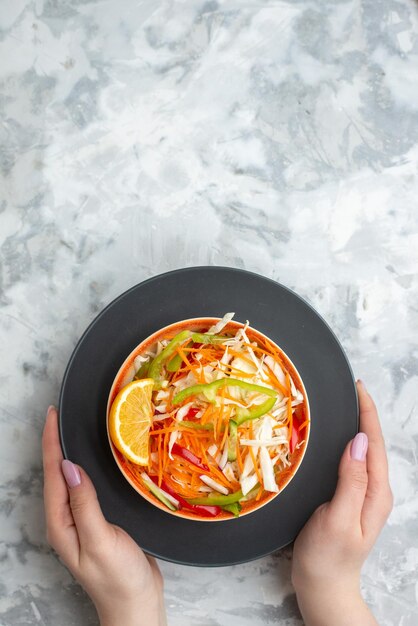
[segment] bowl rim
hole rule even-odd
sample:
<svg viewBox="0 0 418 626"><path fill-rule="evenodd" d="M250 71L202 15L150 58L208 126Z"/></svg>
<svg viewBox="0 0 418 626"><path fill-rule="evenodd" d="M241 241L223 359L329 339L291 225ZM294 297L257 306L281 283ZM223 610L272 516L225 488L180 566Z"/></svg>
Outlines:
<svg viewBox="0 0 418 626"><path fill-rule="evenodd" d="M227 522L244 517L260 510L281 494L294 478L302 464L308 447L311 429L311 414L308 395L302 378L293 362L280 346L269 337L257 329L248 324L246 328L256 335L259 335L274 345L285 358L286 364L291 364L292 374L296 374L297 380L302 389L306 414L309 421L305 433L303 448L293 471L287 480L277 493L272 492L270 496L265 497L260 504L240 513L239 518L234 516L212 517L205 517L185 512L181 510L172 511L147 489L141 489L125 470L119 460L118 455L124 456L117 449L111 439L109 429L109 416L111 406L116 395L113 391L122 380L122 385L118 391L130 382L123 382L127 376L126 369L131 369L135 358L141 353L146 344L151 345L156 341L156 337L178 326L191 325L195 322L201 325L206 325L206 321L212 325L224 318L209 316L204 316L184 319L169 324L155 331L144 339L132 349L119 368L113 380L108 396L106 411L106 429L108 441L113 457L119 470L124 478L138 494L151 504L165 513L184 520L204 522ZM246 323L232 319L224 326L233 325L239 328L245 327ZM125 372L125 376L121 375Z"/></svg>

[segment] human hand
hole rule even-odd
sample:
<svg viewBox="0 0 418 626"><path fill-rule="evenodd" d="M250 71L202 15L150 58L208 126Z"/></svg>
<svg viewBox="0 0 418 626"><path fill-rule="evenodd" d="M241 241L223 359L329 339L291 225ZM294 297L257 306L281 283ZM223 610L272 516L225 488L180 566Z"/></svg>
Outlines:
<svg viewBox="0 0 418 626"><path fill-rule="evenodd" d="M44 499L48 541L74 576L80 582L95 604L102 626L165 626L166 621L163 597L163 580L155 559L146 556L130 536L122 529L107 522L102 513L93 484L83 469L63 459L59 440L57 413L55 407L49 407L42 440L44 473Z"/></svg>
<svg viewBox="0 0 418 626"><path fill-rule="evenodd" d="M377 624L360 596L360 573L362 565L375 542L392 508L393 498L389 483L387 461L384 442L376 408L363 383L357 381L360 411L360 432L346 447L339 466L339 478L335 494L331 501L320 506L315 512L300 533L294 544L292 571L292 581L296 591L299 607L304 618L306 626L342 626L355 624L359 626Z"/></svg>

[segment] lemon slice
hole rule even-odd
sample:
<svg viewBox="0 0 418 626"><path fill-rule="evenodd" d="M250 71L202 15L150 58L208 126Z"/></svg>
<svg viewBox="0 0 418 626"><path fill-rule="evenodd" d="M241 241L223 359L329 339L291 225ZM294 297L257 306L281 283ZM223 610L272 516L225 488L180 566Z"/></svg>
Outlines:
<svg viewBox="0 0 418 626"><path fill-rule="evenodd" d="M127 458L134 463L140 465L147 465L149 458L149 432L152 421L153 411L151 399L154 383L154 379L142 379L134 381L123 387L114 400L109 415L109 431L112 441L118 450Z"/></svg>

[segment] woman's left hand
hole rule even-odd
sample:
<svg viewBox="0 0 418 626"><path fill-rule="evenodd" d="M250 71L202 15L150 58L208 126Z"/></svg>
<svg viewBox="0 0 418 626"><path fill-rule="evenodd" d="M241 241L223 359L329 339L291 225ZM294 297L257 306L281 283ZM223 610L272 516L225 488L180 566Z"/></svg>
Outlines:
<svg viewBox="0 0 418 626"><path fill-rule="evenodd" d="M339 478L335 494L331 501L320 506L308 521L295 541L292 566L292 579L296 592L299 606L307 626L376 625L375 621L360 595L360 570L386 521L392 507L393 498L389 482L388 467L384 441L375 404L362 383L357 382L361 431L345 449L339 466Z"/></svg>
<svg viewBox="0 0 418 626"><path fill-rule="evenodd" d="M83 469L63 458L59 440L57 410L51 406L48 411L43 435L44 499L48 541L74 576L81 584L94 602L99 615L101 626L155 626L164 626L166 621L163 597L163 580L155 559L147 557L131 537L122 529L106 521L101 510L93 484Z"/></svg>

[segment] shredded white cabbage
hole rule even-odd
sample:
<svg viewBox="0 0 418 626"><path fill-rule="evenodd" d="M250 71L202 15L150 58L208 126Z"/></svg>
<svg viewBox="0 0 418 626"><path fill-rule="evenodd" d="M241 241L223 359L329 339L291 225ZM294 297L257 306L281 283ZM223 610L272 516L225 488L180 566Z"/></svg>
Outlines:
<svg viewBox="0 0 418 626"><path fill-rule="evenodd" d="M179 501L160 487L157 486L150 478L146 472L141 472L141 477L144 482L149 485L153 485L151 487L159 492L170 502L177 508L179 508Z"/></svg>
<svg viewBox="0 0 418 626"><path fill-rule="evenodd" d="M207 332L207 334L216 334L222 331L225 326L231 321L235 314L234 312L229 312L224 315L222 319L218 321L215 325L211 326Z"/></svg>
<svg viewBox="0 0 418 626"><path fill-rule="evenodd" d="M270 369L281 385L286 386L286 380L285 375L282 369L278 363L274 360L272 356L268 355L264 358L264 362Z"/></svg>
<svg viewBox="0 0 418 626"><path fill-rule="evenodd" d="M236 477L234 469L233 464L229 462L227 462L224 467L222 471L228 480L232 481L236 480Z"/></svg>
<svg viewBox="0 0 418 626"><path fill-rule="evenodd" d="M274 468L270 457L266 447L261 446L259 452L260 465L262 473L264 489L271 492L278 492L279 490L278 486L275 479Z"/></svg>
<svg viewBox="0 0 418 626"><path fill-rule="evenodd" d="M175 418L177 422L181 422L184 418L190 409L193 405L193 402L189 402L184 405L177 410L176 416Z"/></svg>
<svg viewBox="0 0 418 626"><path fill-rule="evenodd" d="M225 487L219 483L208 476L206 475L200 475L200 479L206 484L213 489L225 495L229 494L229 490Z"/></svg>
<svg viewBox="0 0 418 626"><path fill-rule="evenodd" d="M147 356L143 356L139 355L134 359L134 364L135 372L139 370L143 363L145 363L149 361L151 357Z"/></svg>
<svg viewBox="0 0 418 626"><path fill-rule="evenodd" d="M157 402L161 402L159 401L167 400L169 397L169 392L164 390L160 390L156 392L155 401Z"/></svg>
<svg viewBox="0 0 418 626"><path fill-rule="evenodd" d="M213 458L217 458L216 457L219 452L219 451L216 445L214 444L213 444L208 448L208 452Z"/></svg>
<svg viewBox="0 0 418 626"><path fill-rule="evenodd" d="M228 438L227 438L225 443L223 451L221 457L219 461L219 466L221 470L223 470L227 462L228 454Z"/></svg>
<svg viewBox="0 0 418 626"><path fill-rule="evenodd" d="M173 460L172 451L172 449L178 438L179 434L180 434L178 430L174 430L170 435L168 447L168 455L171 460Z"/></svg>
<svg viewBox="0 0 418 626"><path fill-rule="evenodd" d="M254 472L252 475L248 476L241 476L240 482L241 488L242 491L244 496L246 495L254 488L258 481L257 475Z"/></svg>

